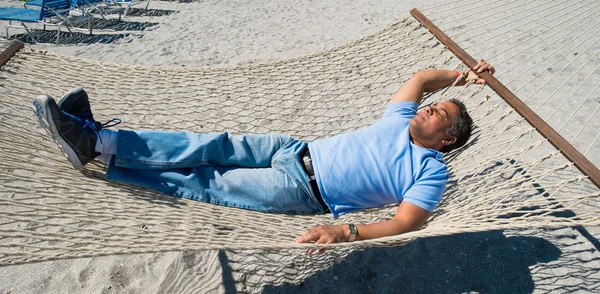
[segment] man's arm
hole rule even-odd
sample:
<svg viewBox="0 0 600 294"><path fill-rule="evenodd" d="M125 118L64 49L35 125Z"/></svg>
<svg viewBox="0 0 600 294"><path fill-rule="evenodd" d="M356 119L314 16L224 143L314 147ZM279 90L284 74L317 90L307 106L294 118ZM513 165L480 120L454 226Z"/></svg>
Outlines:
<svg viewBox="0 0 600 294"><path fill-rule="evenodd" d="M415 73L393 96L389 103L394 103L404 101L411 101L420 104L425 92L432 92L452 84L458 77L458 72L449 70L433 69L435 70L425 70ZM476 75L484 71L488 71L493 74L495 72L494 68L481 59L480 59L478 64L469 72L468 78L476 78L475 83L482 84L486 82L482 79L478 79ZM456 84L459 85L464 85L464 80Z"/></svg>
<svg viewBox="0 0 600 294"><path fill-rule="evenodd" d="M399 206L393 219L376 223L365 225L356 225L358 233L356 240L365 240L388 236L396 235L418 230L424 225L431 215L431 213L409 202L403 201Z"/></svg>
<svg viewBox="0 0 600 294"><path fill-rule="evenodd" d="M399 206L393 219L366 225L356 225L358 232L355 240L363 240L395 235L401 234L420 229L430 216L431 213L409 202L403 201ZM297 239L297 243L306 243L313 242L317 244L325 244L345 242L349 239L349 235L348 224L342 225L323 225L315 227L305 233ZM309 250L309 255L314 250Z"/></svg>

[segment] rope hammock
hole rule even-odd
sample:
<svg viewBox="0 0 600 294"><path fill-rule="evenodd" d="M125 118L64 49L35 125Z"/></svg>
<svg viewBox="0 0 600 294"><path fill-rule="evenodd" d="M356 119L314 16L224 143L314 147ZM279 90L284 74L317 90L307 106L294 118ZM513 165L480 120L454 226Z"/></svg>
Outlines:
<svg viewBox="0 0 600 294"><path fill-rule="evenodd" d="M212 132L227 131L233 134L279 132L310 141L369 126L381 116L390 97L414 72L427 68L464 69L459 59L417 20L406 18L375 34L332 50L304 57L267 64L232 68L171 68L124 65L76 58L27 48L16 53L2 68L0 75L0 206L0 266L50 260L120 254L210 249L243 250L253 262L282 262L263 254L247 254L258 251L303 250L312 245L294 243L295 239L307 229L317 224L370 223L391 218L398 206L391 206L352 213L333 220L330 216L298 216L262 213L218 206L165 196L142 188L108 182L104 179L105 167L93 163L81 171L74 170L37 123L31 109L32 99L41 93L58 98L73 87L84 87L90 96L96 119L122 118L124 128ZM475 133L466 148L445 155L451 175L443 201L422 230L397 236L326 246L338 248L399 245L416 238L492 230L600 224L600 209L589 205L600 198L600 189L518 113L488 87L472 85L445 89L426 98L424 105L455 97L466 104L476 125ZM332 259L306 261L305 267L328 265ZM299 272L269 272L297 281Z"/></svg>

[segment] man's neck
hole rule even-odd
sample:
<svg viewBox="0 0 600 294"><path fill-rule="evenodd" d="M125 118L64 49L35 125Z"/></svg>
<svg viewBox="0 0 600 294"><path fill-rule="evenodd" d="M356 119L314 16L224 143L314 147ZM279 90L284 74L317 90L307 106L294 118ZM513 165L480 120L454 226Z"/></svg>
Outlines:
<svg viewBox="0 0 600 294"><path fill-rule="evenodd" d="M412 135L410 135L410 140L412 143L418 146L424 148L428 148L426 147L421 143L418 141L414 139ZM408 133L410 134L410 132Z"/></svg>
<svg viewBox="0 0 600 294"><path fill-rule="evenodd" d="M410 140L413 144L423 148L430 149L434 150L439 151L439 150L435 148L429 147L415 139L411 134L410 136ZM409 133L410 135L410 130Z"/></svg>

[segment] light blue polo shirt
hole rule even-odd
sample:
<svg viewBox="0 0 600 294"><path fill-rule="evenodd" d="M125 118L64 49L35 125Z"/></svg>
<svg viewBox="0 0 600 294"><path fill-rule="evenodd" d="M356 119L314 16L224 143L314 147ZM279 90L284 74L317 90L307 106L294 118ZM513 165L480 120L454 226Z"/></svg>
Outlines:
<svg viewBox="0 0 600 294"><path fill-rule="evenodd" d="M448 178L448 172L441 153L435 150L420 147L412 143L410 138L408 122L416 113L418 104L413 102L400 102L388 105L384 115L380 120L366 128L309 143L314 171L321 195L335 217L352 211L398 203L406 201L430 212L439 204L445 189Z"/></svg>

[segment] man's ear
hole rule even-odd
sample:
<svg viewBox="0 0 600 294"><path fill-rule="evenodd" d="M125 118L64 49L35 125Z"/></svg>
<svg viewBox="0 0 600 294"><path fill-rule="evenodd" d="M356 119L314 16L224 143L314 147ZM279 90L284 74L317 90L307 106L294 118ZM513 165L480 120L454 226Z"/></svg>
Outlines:
<svg viewBox="0 0 600 294"><path fill-rule="evenodd" d="M449 136L442 140L442 144L446 146L454 144L457 140L458 139L454 136Z"/></svg>

